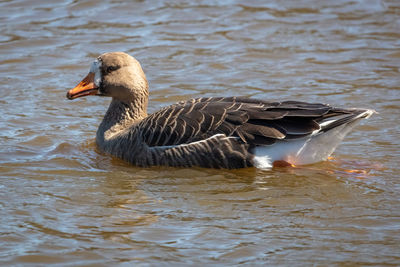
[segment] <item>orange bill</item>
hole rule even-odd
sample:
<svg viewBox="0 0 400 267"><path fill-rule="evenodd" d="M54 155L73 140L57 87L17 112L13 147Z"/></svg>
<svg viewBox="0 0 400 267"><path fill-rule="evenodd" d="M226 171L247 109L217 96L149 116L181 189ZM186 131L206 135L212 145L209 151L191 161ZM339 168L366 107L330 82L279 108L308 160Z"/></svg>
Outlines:
<svg viewBox="0 0 400 267"><path fill-rule="evenodd" d="M76 87L72 89L67 92L67 98L71 100L77 98L89 95L94 95L98 94L98 87L95 85L94 80L95 75L93 72L89 72L89 73Z"/></svg>

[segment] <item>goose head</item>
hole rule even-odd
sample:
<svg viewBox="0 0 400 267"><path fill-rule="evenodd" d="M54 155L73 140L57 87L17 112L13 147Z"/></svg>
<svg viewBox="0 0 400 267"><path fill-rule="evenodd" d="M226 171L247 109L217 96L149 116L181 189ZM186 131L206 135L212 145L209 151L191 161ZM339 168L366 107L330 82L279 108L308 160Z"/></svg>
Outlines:
<svg viewBox="0 0 400 267"><path fill-rule="evenodd" d="M134 57L122 52L111 52L100 55L92 64L88 75L74 88L67 92L67 98L71 100L77 98L90 95L107 96L125 103L131 103L141 99L142 101L148 97L148 83L140 64Z"/></svg>

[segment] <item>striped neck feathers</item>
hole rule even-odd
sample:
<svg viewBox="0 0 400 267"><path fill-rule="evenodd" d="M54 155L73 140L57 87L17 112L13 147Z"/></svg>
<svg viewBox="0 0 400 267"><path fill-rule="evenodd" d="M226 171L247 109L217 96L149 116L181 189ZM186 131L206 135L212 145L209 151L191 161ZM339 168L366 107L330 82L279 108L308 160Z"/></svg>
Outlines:
<svg viewBox="0 0 400 267"><path fill-rule="evenodd" d="M124 102L117 99L113 98L107 111L98 129L97 134L97 139L98 141L102 140L107 141L122 133L132 125L137 123L144 119L147 115L147 107L148 99L146 95L142 97L136 97L133 101L129 102Z"/></svg>

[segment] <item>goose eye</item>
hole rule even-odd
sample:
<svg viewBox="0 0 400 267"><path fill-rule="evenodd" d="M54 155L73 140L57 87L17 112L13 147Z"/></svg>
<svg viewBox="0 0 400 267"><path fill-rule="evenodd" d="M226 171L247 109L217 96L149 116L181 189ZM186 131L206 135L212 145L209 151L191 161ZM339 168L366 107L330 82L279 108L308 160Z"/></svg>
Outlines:
<svg viewBox="0 0 400 267"><path fill-rule="evenodd" d="M108 68L107 66L106 72L109 73L118 69L118 67L116 66L109 66Z"/></svg>

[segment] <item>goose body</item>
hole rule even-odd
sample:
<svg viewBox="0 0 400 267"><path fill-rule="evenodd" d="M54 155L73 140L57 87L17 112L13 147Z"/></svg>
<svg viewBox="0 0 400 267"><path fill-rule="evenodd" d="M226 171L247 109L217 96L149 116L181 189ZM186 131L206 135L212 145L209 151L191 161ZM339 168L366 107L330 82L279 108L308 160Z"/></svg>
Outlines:
<svg viewBox="0 0 400 267"><path fill-rule="evenodd" d="M269 168L273 166L274 162L283 161L296 165L310 164L327 159L343 139L363 118L367 118L373 114L374 110L353 108L349 109L336 108L325 104L294 101L273 102L243 97L219 97L191 99L164 108L150 115L147 114L148 92L148 84L144 73L138 61L129 55L121 52L114 52L101 55L93 63L89 73L75 88L68 91L67 98L72 99L89 95L111 96L112 100L97 132L96 141L101 150L138 166L196 166L216 168L241 168L246 167Z"/></svg>

